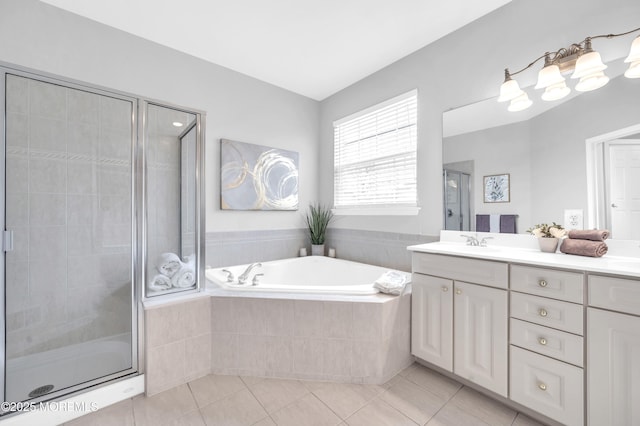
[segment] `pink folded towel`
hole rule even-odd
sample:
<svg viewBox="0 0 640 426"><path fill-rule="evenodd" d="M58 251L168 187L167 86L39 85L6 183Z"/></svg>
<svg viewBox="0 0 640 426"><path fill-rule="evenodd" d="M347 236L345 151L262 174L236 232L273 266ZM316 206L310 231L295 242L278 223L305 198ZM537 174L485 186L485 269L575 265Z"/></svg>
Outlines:
<svg viewBox="0 0 640 426"><path fill-rule="evenodd" d="M572 239L568 238L563 240L560 250L562 252L568 254L592 257L600 257L606 254L608 250L607 245L601 241L593 241L577 239Z"/></svg>
<svg viewBox="0 0 640 426"><path fill-rule="evenodd" d="M574 239L578 239L596 241L604 241L610 236L610 232L607 230L571 230L568 234L569 238Z"/></svg>

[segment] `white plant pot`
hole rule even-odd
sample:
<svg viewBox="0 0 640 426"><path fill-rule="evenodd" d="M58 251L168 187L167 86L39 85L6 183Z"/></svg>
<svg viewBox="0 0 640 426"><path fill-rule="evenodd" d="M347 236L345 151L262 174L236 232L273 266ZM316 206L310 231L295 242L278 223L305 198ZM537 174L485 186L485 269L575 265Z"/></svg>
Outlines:
<svg viewBox="0 0 640 426"><path fill-rule="evenodd" d="M325 254L325 246L324 244L318 245L313 245L312 243L312 247L311 254L315 256L324 256Z"/></svg>

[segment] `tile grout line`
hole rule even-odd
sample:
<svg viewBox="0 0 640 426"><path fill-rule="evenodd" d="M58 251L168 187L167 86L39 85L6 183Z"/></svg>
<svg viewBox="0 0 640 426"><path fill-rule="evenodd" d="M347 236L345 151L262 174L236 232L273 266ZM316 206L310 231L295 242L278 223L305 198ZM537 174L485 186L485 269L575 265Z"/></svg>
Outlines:
<svg viewBox="0 0 640 426"><path fill-rule="evenodd" d="M423 425L425 426L435 418L440 411L450 403L453 399L453 398L466 386L462 385L454 392L438 410L434 413L432 417L428 419L426 423ZM422 387L418 385L418 386L422 388Z"/></svg>
<svg viewBox="0 0 640 426"><path fill-rule="evenodd" d="M196 412L197 410L199 416L203 423L204 424L206 425L206 422L198 404L198 402L191 386L191 382L186 382L187 386L196 406ZM135 426L135 418L134 420L134 426Z"/></svg>

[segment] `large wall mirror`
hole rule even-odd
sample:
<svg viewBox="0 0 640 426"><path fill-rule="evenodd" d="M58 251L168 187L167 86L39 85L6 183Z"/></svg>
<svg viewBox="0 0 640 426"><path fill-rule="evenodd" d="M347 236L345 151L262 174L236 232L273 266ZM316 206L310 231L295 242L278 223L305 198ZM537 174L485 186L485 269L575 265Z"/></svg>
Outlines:
<svg viewBox="0 0 640 426"><path fill-rule="evenodd" d="M543 102L534 88L524 88L535 103L529 110L512 113L493 98L445 112L443 116L443 172L444 180L443 221L445 229L475 230L475 215L517 215L517 232L522 233L537 223L554 221L563 224L570 220L575 228L609 228L616 239L640 239L640 100L640 79L629 79L622 76L625 64L618 60L610 62L607 72L612 81L596 91L579 93L573 90L569 97L553 102ZM509 202L486 202L484 195L485 177L509 175ZM450 177L456 172L469 176L469 184L465 186ZM450 202L463 199L469 198L469 207L456 210ZM468 214L471 218L460 220L455 214ZM464 194L453 195L456 191Z"/></svg>

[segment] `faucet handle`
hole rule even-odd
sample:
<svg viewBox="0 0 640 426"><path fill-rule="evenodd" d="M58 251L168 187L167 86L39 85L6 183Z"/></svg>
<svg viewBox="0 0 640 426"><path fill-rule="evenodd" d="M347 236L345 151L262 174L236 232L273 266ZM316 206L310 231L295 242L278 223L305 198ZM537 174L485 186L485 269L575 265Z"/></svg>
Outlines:
<svg viewBox="0 0 640 426"><path fill-rule="evenodd" d="M264 273L257 273L259 274L255 274L252 281L252 286L257 286L259 283L259 277L264 275Z"/></svg>
<svg viewBox="0 0 640 426"><path fill-rule="evenodd" d="M466 244L469 245L473 245L477 244L477 239L473 236L461 234L460 237L466 238Z"/></svg>
<svg viewBox="0 0 640 426"><path fill-rule="evenodd" d="M227 282L233 282L235 278L233 273L227 269L222 269L222 272L224 272L228 274L227 277Z"/></svg>
<svg viewBox="0 0 640 426"><path fill-rule="evenodd" d="M487 245L487 240L495 238L493 237L483 237L479 243L481 247L486 247Z"/></svg>

